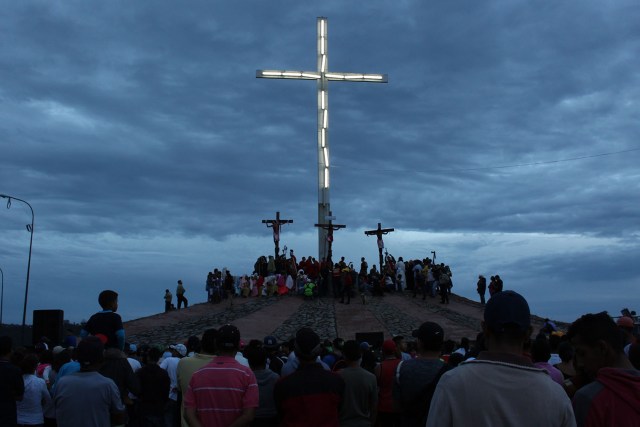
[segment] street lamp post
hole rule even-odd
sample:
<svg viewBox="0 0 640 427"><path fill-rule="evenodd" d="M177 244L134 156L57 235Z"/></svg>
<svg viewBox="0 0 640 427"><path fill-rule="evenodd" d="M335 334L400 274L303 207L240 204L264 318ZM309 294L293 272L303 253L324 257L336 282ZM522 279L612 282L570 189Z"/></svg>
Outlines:
<svg viewBox="0 0 640 427"><path fill-rule="evenodd" d="M3 303L4 283L4 277L2 269L0 268L1 283L0 298L0 327L2 326L3 310Z"/></svg>
<svg viewBox="0 0 640 427"><path fill-rule="evenodd" d="M26 317L30 273L30 267L32 250L32 246L34 226L34 212L32 206L25 200L4 194L0 194L0 197L8 199L7 202L7 209L11 208L11 199L17 200L26 204L30 208L32 216L31 224L26 225L27 230L30 232L30 242L28 260L27 274L26 279L25 294L23 311L22 326L22 338L23 344L25 343Z"/></svg>

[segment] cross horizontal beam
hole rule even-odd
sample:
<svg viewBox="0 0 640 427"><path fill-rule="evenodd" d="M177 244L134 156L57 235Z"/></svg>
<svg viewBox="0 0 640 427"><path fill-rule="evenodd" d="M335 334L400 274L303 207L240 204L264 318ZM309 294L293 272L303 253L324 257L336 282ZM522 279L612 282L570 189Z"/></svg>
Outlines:
<svg viewBox="0 0 640 427"><path fill-rule="evenodd" d="M290 79L309 80L318 80L322 78L322 73L315 71L269 70L256 70L256 78ZM388 74L369 74L357 73L327 72L323 74L327 80L332 81L370 82L384 83L388 82Z"/></svg>

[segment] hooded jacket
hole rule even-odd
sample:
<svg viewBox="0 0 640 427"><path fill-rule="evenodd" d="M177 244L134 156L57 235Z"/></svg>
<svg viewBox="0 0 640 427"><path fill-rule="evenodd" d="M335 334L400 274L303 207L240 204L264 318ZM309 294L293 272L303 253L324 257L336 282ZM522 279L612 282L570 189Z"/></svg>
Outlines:
<svg viewBox="0 0 640 427"><path fill-rule="evenodd" d="M640 426L640 372L635 370L629 370L613 368L603 368L598 371L596 381L580 389L575 395L573 401L574 410L578 426Z"/></svg>

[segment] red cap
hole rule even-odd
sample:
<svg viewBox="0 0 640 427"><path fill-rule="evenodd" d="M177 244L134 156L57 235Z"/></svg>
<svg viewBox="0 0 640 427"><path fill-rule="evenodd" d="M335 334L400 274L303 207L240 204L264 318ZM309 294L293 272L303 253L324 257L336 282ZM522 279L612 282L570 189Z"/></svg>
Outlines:
<svg viewBox="0 0 640 427"><path fill-rule="evenodd" d="M617 324L619 327L630 328L634 328L634 323L633 319L627 316L623 316L619 318L618 317Z"/></svg>
<svg viewBox="0 0 640 427"><path fill-rule="evenodd" d="M396 352L397 348L396 343L392 340L385 340L382 345L382 349L383 353L387 354L391 354Z"/></svg>

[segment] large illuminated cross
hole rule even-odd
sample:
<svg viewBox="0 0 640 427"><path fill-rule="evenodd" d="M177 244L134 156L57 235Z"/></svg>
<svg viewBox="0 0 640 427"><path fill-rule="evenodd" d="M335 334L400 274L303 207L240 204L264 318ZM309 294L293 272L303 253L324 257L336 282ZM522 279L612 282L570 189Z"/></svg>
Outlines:
<svg viewBox="0 0 640 427"><path fill-rule="evenodd" d="M326 224L330 215L329 182L329 149L328 126L328 81L369 82L384 83L388 81L386 74L373 74L332 72L328 72L327 25L327 18L321 16L317 20L317 71L257 70L256 77L263 78L308 80L317 80L317 115L318 127L317 131L318 163L318 224ZM318 236L319 258L327 257L327 230L318 227Z"/></svg>

